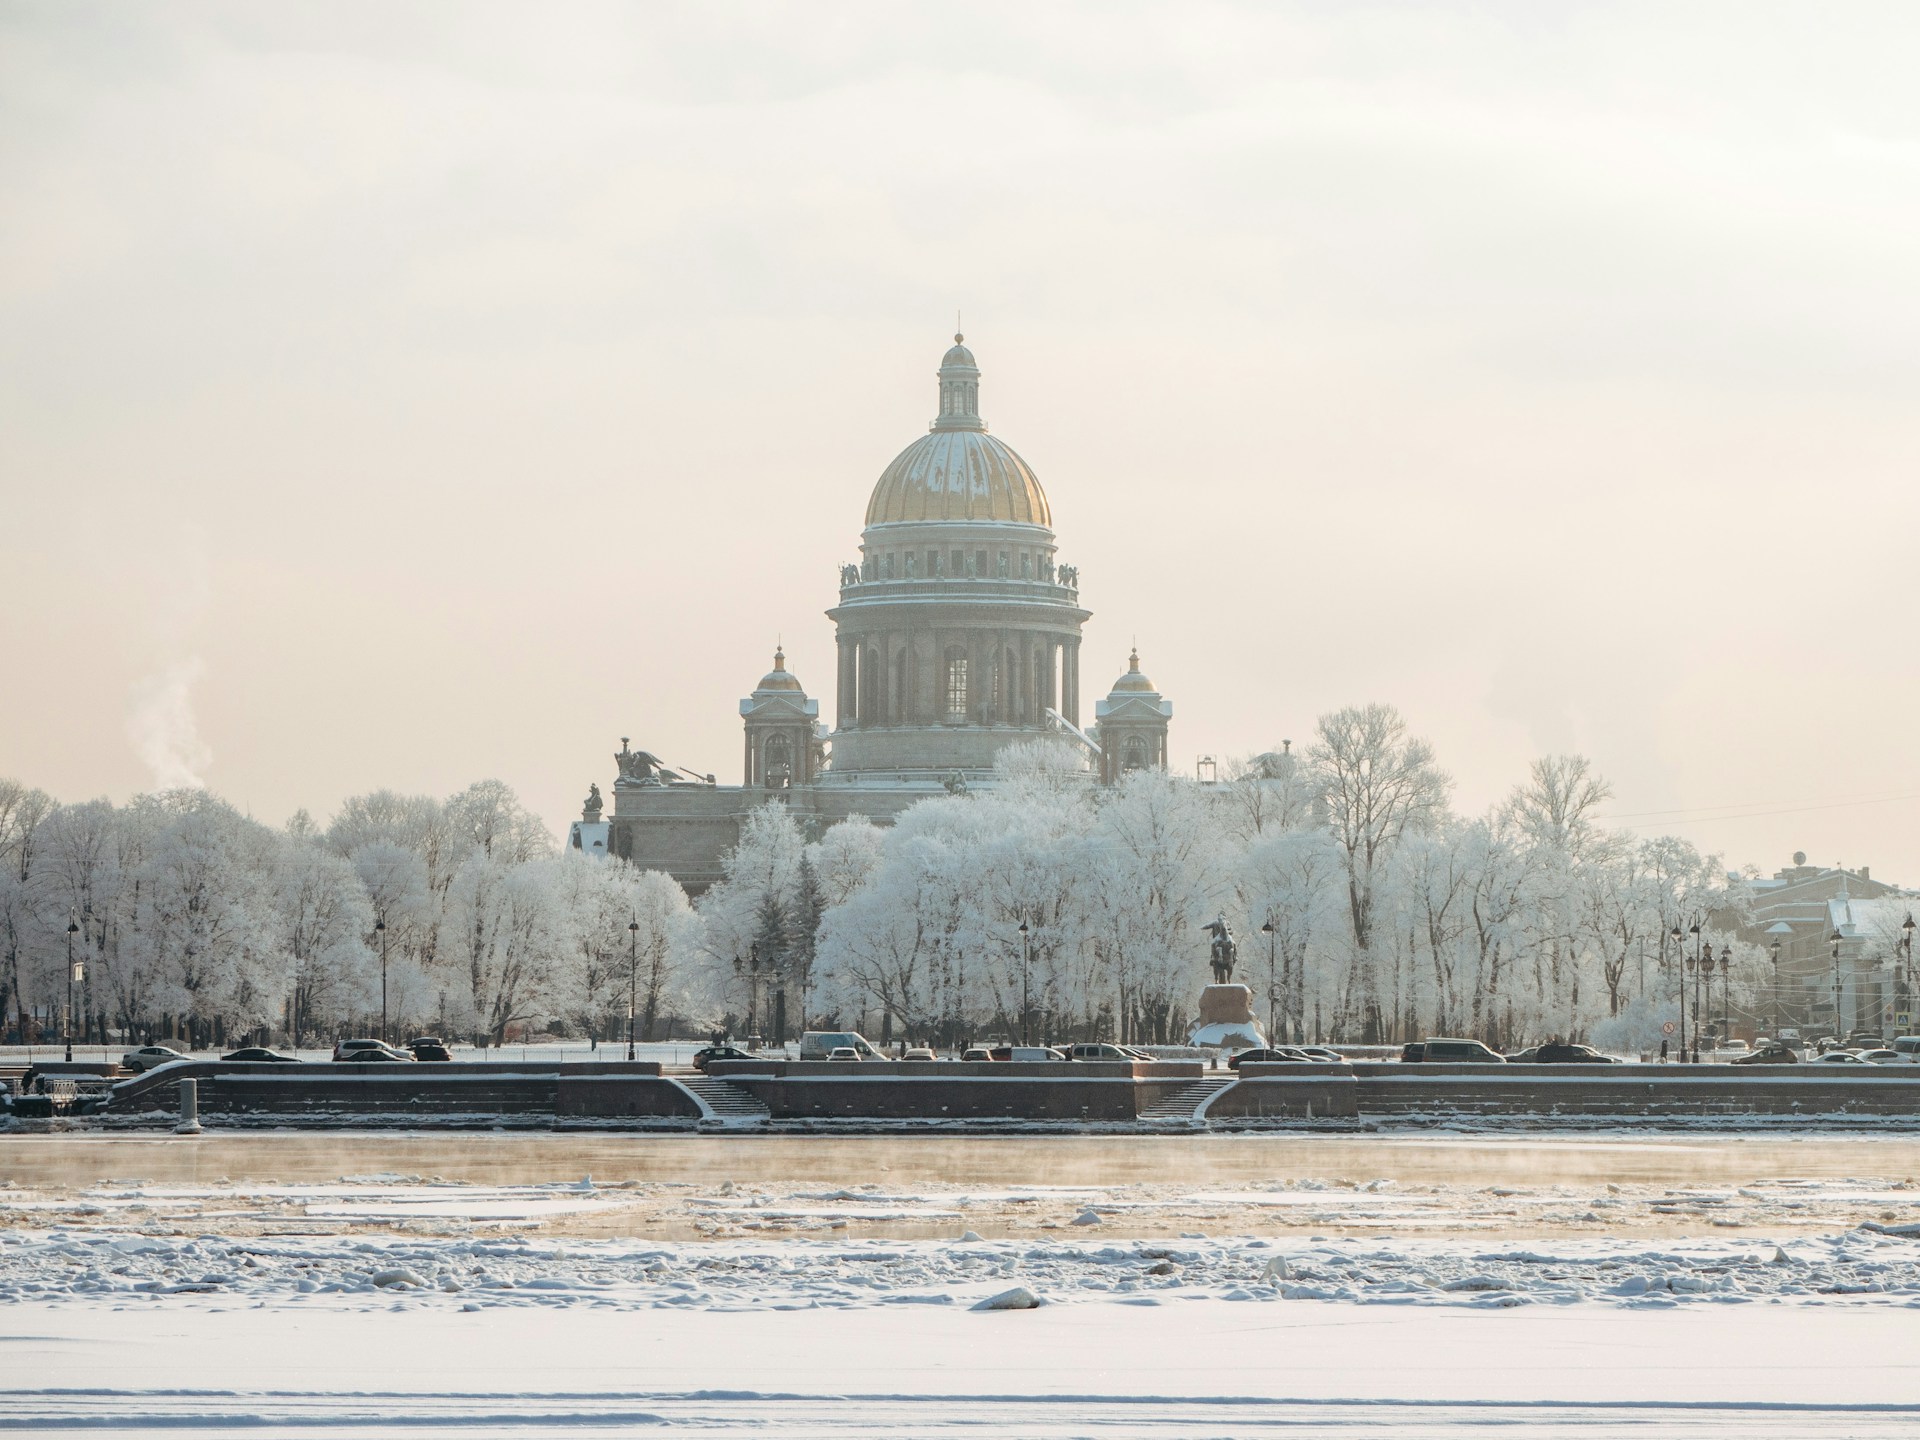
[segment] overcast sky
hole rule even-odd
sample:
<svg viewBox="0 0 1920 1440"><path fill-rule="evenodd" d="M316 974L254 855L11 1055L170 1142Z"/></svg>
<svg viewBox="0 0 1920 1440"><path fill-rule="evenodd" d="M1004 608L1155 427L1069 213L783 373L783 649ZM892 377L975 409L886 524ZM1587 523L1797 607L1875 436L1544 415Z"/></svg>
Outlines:
<svg viewBox="0 0 1920 1440"><path fill-rule="evenodd" d="M1102 694L1137 636L1145 668L1173 703L1176 765L1306 741L1320 712L1389 700L1436 746L1467 812L1494 803L1543 749L1585 752L1617 788L1612 814L1773 870L1795 850L1920 885L1920 684L1912 648L1920 467L1920 11L1909 5L741 5L0 3L0 770L73 800L198 778L270 822L380 786L442 794L497 774L559 829L625 736L671 761L739 781L738 706L783 636L795 671L832 714L832 604L875 477L934 415L936 364L961 310L989 424L1037 469L1089 609L1083 688Z"/></svg>

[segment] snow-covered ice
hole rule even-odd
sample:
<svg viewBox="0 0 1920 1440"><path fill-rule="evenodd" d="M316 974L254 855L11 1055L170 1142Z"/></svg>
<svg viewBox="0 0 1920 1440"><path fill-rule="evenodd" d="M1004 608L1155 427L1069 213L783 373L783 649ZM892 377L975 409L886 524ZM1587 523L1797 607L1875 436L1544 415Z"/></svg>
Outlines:
<svg viewBox="0 0 1920 1440"><path fill-rule="evenodd" d="M1528 1434L1890 1435L1920 1433L1920 1207L1907 1145L1786 1148L1690 1141L1662 1147L1667 1168L1570 1170L1551 1158L1477 1171L1462 1143L1449 1181L1418 1165L1355 1166L1350 1145L1317 1175L1293 1148L1284 1177L1120 1180L1113 1159L1160 1152L1100 1149L1090 1179L1053 1145L990 1152L1028 1162L960 1178L780 1179L778 1155L817 1161L808 1143L666 1152L635 1141L630 1155L698 1154L743 1162L700 1179L637 1179L601 1165L535 1182L454 1178L361 1162L324 1178L198 1178L207 1167L273 1149L113 1148L68 1153L151 1157L163 1179L88 1177L84 1164L0 1183L0 1355L10 1358L0 1428L247 1435L296 1426L356 1437L437 1428L492 1436L689 1429L715 1435L1189 1436L1349 1430L1402 1437L1521 1425ZM473 1136L476 1154L523 1155L522 1142Z"/></svg>

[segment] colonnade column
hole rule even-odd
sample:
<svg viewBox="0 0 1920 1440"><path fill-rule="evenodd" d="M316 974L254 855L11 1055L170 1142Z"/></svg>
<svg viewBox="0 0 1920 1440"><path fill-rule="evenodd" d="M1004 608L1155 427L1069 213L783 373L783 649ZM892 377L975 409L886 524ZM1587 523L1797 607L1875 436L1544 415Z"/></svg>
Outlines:
<svg viewBox="0 0 1920 1440"><path fill-rule="evenodd" d="M857 721L857 643L842 633L838 640L839 658L837 708L837 726L841 729L851 729Z"/></svg>
<svg viewBox="0 0 1920 1440"><path fill-rule="evenodd" d="M1065 642L1062 714L1071 723L1079 726L1079 662L1080 640L1076 635Z"/></svg>

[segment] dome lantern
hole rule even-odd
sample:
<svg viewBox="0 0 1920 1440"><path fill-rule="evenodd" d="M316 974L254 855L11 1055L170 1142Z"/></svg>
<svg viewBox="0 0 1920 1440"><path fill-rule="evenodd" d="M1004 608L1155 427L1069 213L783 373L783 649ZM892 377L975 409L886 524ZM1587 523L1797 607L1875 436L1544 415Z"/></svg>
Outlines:
<svg viewBox="0 0 1920 1440"><path fill-rule="evenodd" d="M934 431L955 430L985 431L987 427L979 412L978 393L979 371L973 355L963 344L964 335L955 333L953 346L943 357L939 372L939 414L929 428Z"/></svg>

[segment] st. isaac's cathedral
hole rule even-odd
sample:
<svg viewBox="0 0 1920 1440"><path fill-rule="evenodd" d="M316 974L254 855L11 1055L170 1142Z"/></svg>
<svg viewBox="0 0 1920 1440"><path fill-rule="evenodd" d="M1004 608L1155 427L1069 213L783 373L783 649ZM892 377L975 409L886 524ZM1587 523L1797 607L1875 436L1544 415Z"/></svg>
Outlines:
<svg viewBox="0 0 1920 1440"><path fill-rule="evenodd" d="M1087 754L1091 776L1109 785L1125 770L1166 766L1171 707L1141 671L1137 654L1082 728L1081 647L1084 622L1078 567L1059 563L1050 504L1033 469L1005 442L989 434L979 408L979 368L958 334L938 370L938 412L927 433L908 446L882 472L868 501L858 563L841 566L838 605L826 612L838 632L834 726L828 730L813 699L776 649L772 668L739 707L744 743L742 784L731 786L675 769L622 740L610 819L596 784L568 843L590 853L617 854L644 868L664 870L696 895L718 880L747 813L777 799L812 829L858 813L883 824L926 796L992 782L995 754L1010 744L1050 735L1071 737Z"/></svg>

